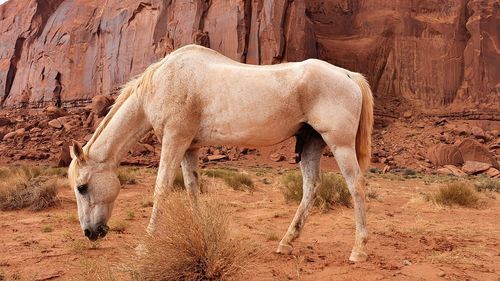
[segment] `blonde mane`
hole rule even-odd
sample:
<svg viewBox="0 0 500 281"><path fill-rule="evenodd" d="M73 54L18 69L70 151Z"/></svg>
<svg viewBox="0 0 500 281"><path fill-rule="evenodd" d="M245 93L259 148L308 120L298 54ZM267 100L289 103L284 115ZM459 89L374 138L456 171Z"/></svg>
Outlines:
<svg viewBox="0 0 500 281"><path fill-rule="evenodd" d="M140 93L150 91L152 87L152 80L153 76L156 71L160 66L163 61L162 60L151 65L139 76L134 78L125 84L120 91L120 93L115 102L108 113L103 119L95 131L91 138L83 148L84 155L88 155L89 150L92 145L97 139L106 127L107 125L126 100L135 93Z"/></svg>

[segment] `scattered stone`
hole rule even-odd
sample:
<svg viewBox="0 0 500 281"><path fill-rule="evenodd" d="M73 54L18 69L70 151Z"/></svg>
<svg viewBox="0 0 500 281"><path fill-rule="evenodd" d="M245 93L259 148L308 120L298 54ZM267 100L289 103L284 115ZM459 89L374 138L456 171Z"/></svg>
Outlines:
<svg viewBox="0 0 500 281"><path fill-rule="evenodd" d="M83 126L86 128L92 127L94 123L95 114L92 111L87 117L83 123Z"/></svg>
<svg viewBox="0 0 500 281"><path fill-rule="evenodd" d="M285 156L283 154L279 153L274 153L270 155L270 160L271 160L275 162L280 162L284 160L285 160Z"/></svg>
<svg viewBox="0 0 500 281"><path fill-rule="evenodd" d="M442 126L446 124L447 123L448 123L446 119L444 118L440 118L442 119L437 120L434 124L438 126Z"/></svg>
<svg viewBox="0 0 500 281"><path fill-rule="evenodd" d="M155 151L154 147L152 145L148 144L143 144L144 146L149 152L154 153Z"/></svg>
<svg viewBox="0 0 500 281"><path fill-rule="evenodd" d="M487 170L491 167L491 164L487 163L480 162L474 161L465 161L465 163L462 168L462 171L468 174L469 175L473 175L478 174Z"/></svg>
<svg viewBox="0 0 500 281"><path fill-rule="evenodd" d="M97 95L92 98L92 112L96 114L98 118L99 117L104 117L108 112L114 101L111 97L106 96L102 95Z"/></svg>
<svg viewBox="0 0 500 281"><path fill-rule="evenodd" d="M211 155L207 156L208 161L217 161L225 159L227 159L227 156L225 155Z"/></svg>
<svg viewBox="0 0 500 281"><path fill-rule="evenodd" d="M19 128L21 129L17 129L15 132L17 137L18 136L19 137L24 136L24 135L26 131L24 128Z"/></svg>
<svg viewBox="0 0 500 281"><path fill-rule="evenodd" d="M151 149L147 146L151 146L150 145L139 143L137 143L131 148L130 153L133 156L138 156L145 155L151 152L152 150L154 153L154 148L151 147Z"/></svg>
<svg viewBox="0 0 500 281"><path fill-rule="evenodd" d="M0 127L10 125L12 123L10 119L6 117L0 117Z"/></svg>
<svg viewBox="0 0 500 281"><path fill-rule="evenodd" d="M451 171L453 175L454 175L459 177L464 176L468 175L457 167L453 165L445 165L444 168L446 168Z"/></svg>
<svg viewBox="0 0 500 281"><path fill-rule="evenodd" d="M492 150L500 149L500 140L498 140L494 143L490 144L489 149Z"/></svg>
<svg viewBox="0 0 500 281"><path fill-rule="evenodd" d="M388 165L384 166L384 167L382 171L382 174L388 173L391 169L392 168Z"/></svg>
<svg viewBox="0 0 500 281"><path fill-rule="evenodd" d="M487 140L487 138L485 132L479 127L476 126L471 128L471 134L475 136L476 138L480 139Z"/></svg>
<svg viewBox="0 0 500 281"><path fill-rule="evenodd" d="M489 177L496 177L500 176L500 171L498 169L491 167L485 172Z"/></svg>
<svg viewBox="0 0 500 281"><path fill-rule="evenodd" d="M272 181L268 178L264 178L260 181L262 181L262 183L267 185L272 183Z"/></svg>
<svg viewBox="0 0 500 281"><path fill-rule="evenodd" d="M48 122L48 124L49 126L57 129L61 129L63 126L63 125L58 119L54 119Z"/></svg>
<svg viewBox="0 0 500 281"><path fill-rule="evenodd" d="M403 263L405 266L409 266L412 265L412 262L408 260L404 260Z"/></svg>
<svg viewBox="0 0 500 281"><path fill-rule="evenodd" d="M68 116L64 117L57 118L57 119L63 126L66 131L70 131L72 129L81 125L80 120L76 119L71 116Z"/></svg>
<svg viewBox="0 0 500 281"><path fill-rule="evenodd" d="M3 139L4 141L12 138L15 136L16 136L16 131L12 131L14 132L10 132L4 135Z"/></svg>
<svg viewBox="0 0 500 281"><path fill-rule="evenodd" d="M447 168L443 167L444 168L440 168L436 170L436 173L440 175L448 176L449 175L453 175L453 172Z"/></svg>
<svg viewBox="0 0 500 281"><path fill-rule="evenodd" d="M408 111L410 110L406 111L403 113L403 117L409 119L407 118L411 118L413 114L412 111Z"/></svg>
<svg viewBox="0 0 500 281"><path fill-rule="evenodd" d="M54 106L47 106L49 107L45 108L45 112L50 119L53 119L61 117L66 115L67 114L66 111L58 107Z"/></svg>

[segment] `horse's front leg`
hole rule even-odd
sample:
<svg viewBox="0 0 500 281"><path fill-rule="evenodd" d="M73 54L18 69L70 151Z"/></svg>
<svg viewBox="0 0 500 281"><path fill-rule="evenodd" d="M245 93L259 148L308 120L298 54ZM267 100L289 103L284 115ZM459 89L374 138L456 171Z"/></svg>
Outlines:
<svg viewBox="0 0 500 281"><path fill-rule="evenodd" d="M164 194L172 188L176 173L183 157L190 143L190 141L173 134L165 134L162 138L162 147L157 177L155 187L153 202L154 202L149 224L146 231L151 235L155 231L159 208L161 200Z"/></svg>

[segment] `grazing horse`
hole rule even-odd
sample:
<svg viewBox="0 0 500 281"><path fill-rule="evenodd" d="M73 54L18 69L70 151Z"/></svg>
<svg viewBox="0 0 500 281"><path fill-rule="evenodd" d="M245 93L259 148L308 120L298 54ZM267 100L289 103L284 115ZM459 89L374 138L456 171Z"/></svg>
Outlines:
<svg viewBox="0 0 500 281"><path fill-rule="evenodd" d="M81 227L85 235L92 241L106 235L114 202L120 190L117 172L120 161L139 138L152 128L162 144L160 160L154 194L154 205L147 230L150 235L155 231L160 199L172 186L177 169L181 165L187 192L195 201L199 193L198 150L203 146L222 144L238 146L270 146L296 135L299 142L300 166L303 176L303 197L293 220L277 249L279 253L289 254L292 250L291 242L299 236L320 181L320 157L326 144L331 149L346 181L354 202L356 226L355 244L349 259L353 261L364 261L367 256L363 249L367 239L363 170L369 165L371 150L371 135L373 123L373 99L369 85L362 75L316 59L268 66L248 65L236 62L210 49L190 44L175 51L160 61L149 66L145 72L125 85L112 108L83 149L77 142L71 146L72 161L69 168L69 179L75 190Z"/></svg>

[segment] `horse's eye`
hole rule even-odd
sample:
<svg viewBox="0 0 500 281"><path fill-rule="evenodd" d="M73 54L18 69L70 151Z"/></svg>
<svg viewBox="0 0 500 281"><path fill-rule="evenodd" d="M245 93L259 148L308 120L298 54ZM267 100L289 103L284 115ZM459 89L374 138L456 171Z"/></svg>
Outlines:
<svg viewBox="0 0 500 281"><path fill-rule="evenodd" d="M77 189L80 194L85 194L87 192L88 186L87 184L85 184L77 186Z"/></svg>

